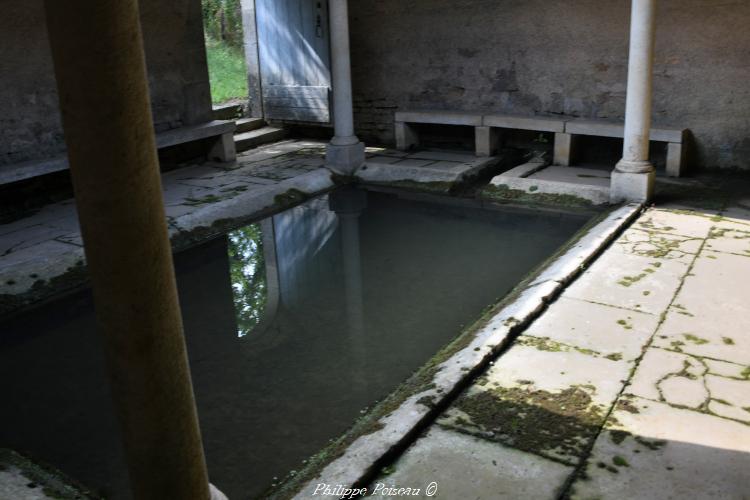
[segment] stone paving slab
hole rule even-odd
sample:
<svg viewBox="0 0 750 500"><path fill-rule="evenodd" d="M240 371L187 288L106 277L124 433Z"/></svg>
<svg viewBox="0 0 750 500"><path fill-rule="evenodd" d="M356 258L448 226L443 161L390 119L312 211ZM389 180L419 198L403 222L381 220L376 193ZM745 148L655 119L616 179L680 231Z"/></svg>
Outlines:
<svg viewBox="0 0 750 500"><path fill-rule="evenodd" d="M549 343L535 337L521 336L507 353L451 406L438 421L439 425L471 434L569 465L576 465L587 446L591 444L604 420L608 408L613 404L629 374L631 365L627 362L594 356L590 352Z"/></svg>
<svg viewBox="0 0 750 500"><path fill-rule="evenodd" d="M701 499L746 500L750 495L750 483L747 475L750 468L750 426L672 407L667 404L636 398L631 400L627 410L616 408L605 430L597 441L587 466L585 478L578 479L573 485L572 498L581 500L597 498L608 499Z"/></svg>
<svg viewBox="0 0 750 500"><path fill-rule="evenodd" d="M750 257L704 252L695 262L690 275L685 278L683 286L677 295L654 342L655 346L725 361L750 364L750 315L748 311L748 298L750 294Z"/></svg>
<svg viewBox="0 0 750 500"><path fill-rule="evenodd" d="M421 493L412 498L440 498L451 500L462 498L489 499L502 498L557 499L562 481L572 472L573 468L541 457L461 434L434 427L424 439L420 439L394 467L391 474L379 477L375 483L382 483L388 487L421 488ZM437 488L434 496L428 496L426 489L431 482L435 482ZM403 498L386 494L385 498Z"/></svg>
<svg viewBox="0 0 750 500"><path fill-rule="evenodd" d="M619 245L615 245L595 262L591 268L566 291L566 296L602 304L655 314L661 313L668 305L688 268L686 264L665 259L628 254L617 250Z"/></svg>
<svg viewBox="0 0 750 500"><path fill-rule="evenodd" d="M574 347L595 356L629 361L633 361L642 355L642 347L650 338L660 319L653 315L577 300L563 296L550 306L543 316L533 323L524 335L542 339L548 343L551 349L557 344Z"/></svg>

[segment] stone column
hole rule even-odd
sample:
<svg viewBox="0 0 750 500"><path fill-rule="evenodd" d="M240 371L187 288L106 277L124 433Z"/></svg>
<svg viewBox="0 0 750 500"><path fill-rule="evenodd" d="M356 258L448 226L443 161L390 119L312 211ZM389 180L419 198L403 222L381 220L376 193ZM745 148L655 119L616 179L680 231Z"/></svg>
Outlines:
<svg viewBox="0 0 750 500"><path fill-rule="evenodd" d="M45 11L71 172L100 333L103 341L116 410L120 421L134 498L159 499L171 498L205 500L211 497L188 364L164 209L147 80L137 0L45 0Z"/></svg>
<svg viewBox="0 0 750 500"><path fill-rule="evenodd" d="M623 157L617 165L612 175L611 190L611 198L614 203L626 200L645 201L652 197L655 173L653 165L649 161L649 152L655 29L655 8L656 0L632 0L629 61L626 108Z"/></svg>
<svg viewBox="0 0 750 500"><path fill-rule="evenodd" d="M330 37L332 68L334 136L327 148L326 164L328 168L341 175L351 175L363 164L365 159L364 146L355 135L353 121L350 53L347 0L330 0L329 8L330 12Z"/></svg>

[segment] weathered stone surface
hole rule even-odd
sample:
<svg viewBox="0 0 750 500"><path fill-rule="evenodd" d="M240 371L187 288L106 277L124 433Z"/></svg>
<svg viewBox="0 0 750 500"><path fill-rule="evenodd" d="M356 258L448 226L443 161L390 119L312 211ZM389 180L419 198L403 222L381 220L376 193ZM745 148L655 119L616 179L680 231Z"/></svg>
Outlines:
<svg viewBox="0 0 750 500"><path fill-rule="evenodd" d="M376 488L379 482L389 486L422 488L422 494L416 498L430 498L425 492L425 487L434 481L438 484L434 498L454 499L461 498L484 498L517 499L522 498L555 499L566 477L572 473L574 468L497 444L435 427L417 442L394 464L392 473L378 478L370 488Z"/></svg>
<svg viewBox="0 0 750 500"><path fill-rule="evenodd" d="M651 337L658 323L658 317L643 313L627 311L617 308L561 297L537 320L526 330L525 335L543 338L587 351L594 351L590 354L600 357L633 361L641 355L643 347Z"/></svg>
<svg viewBox="0 0 750 500"><path fill-rule="evenodd" d="M659 314L666 309L687 270L687 265L680 262L610 251L601 256L584 275L574 282L566 292L566 296L594 302L646 312L653 314Z"/></svg>
<svg viewBox="0 0 750 500"><path fill-rule="evenodd" d="M750 486L747 481L747 472L750 468L750 426L692 411L674 408L663 403L635 398L630 400L625 409L619 408L614 411L606 430L597 439L586 469L586 478L580 478L573 484L572 497L576 499L605 498L631 498L660 500L666 498L717 499L745 499L750 492Z"/></svg>
<svg viewBox="0 0 750 500"><path fill-rule="evenodd" d="M631 367L626 361L601 357L591 351L560 344L550 340L523 335L516 343L481 379L466 391L438 421L440 425L472 434L551 459L574 465L603 422L609 407L615 400Z"/></svg>
<svg viewBox="0 0 750 500"><path fill-rule="evenodd" d="M750 365L750 315L747 311L747 287L750 280L750 268L747 264L747 257L715 253L716 258L708 258L711 253L705 252L696 261L690 275L685 278L683 286L677 295L654 342L656 346L715 359Z"/></svg>

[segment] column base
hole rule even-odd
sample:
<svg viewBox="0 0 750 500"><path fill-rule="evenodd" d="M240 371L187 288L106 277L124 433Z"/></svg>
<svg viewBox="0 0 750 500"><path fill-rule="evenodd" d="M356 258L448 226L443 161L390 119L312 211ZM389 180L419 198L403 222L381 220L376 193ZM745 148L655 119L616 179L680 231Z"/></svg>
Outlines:
<svg viewBox="0 0 750 500"><path fill-rule="evenodd" d="M619 203L625 201L646 201L650 200L653 194L655 175L654 170L638 173L622 172L616 169L612 173L611 177L610 198L611 203Z"/></svg>
<svg viewBox="0 0 750 500"><path fill-rule="evenodd" d="M361 142L349 145L342 145L328 144L326 152L326 167L337 174L346 175L352 175L365 163L365 145Z"/></svg>

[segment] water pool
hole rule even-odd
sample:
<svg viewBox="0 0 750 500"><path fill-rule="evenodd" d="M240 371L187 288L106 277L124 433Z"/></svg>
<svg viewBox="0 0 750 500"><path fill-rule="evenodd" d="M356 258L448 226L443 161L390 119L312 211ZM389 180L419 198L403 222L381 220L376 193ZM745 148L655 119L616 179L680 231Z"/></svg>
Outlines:
<svg viewBox="0 0 750 500"><path fill-rule="evenodd" d="M386 396L478 316L486 306L497 301L587 222L591 214L574 214L505 207L484 207L469 201L441 203L346 188L181 253L175 259L190 362L211 480L232 499L254 498L346 430L369 407ZM58 300L0 324L0 375L5 399L0 417L0 446L20 450L57 467L108 498L128 498L127 475L106 380L90 295L86 291Z"/></svg>

